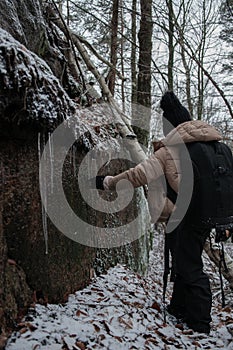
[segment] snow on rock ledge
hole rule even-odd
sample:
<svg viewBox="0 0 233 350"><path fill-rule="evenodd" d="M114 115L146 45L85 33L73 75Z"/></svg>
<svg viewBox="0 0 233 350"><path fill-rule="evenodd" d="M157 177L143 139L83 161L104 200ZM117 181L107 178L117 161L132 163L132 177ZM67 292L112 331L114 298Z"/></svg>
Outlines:
<svg viewBox="0 0 233 350"><path fill-rule="evenodd" d="M47 127L53 127L63 120L70 116L74 111L74 105L72 101L68 96L62 87L59 81L53 74L48 65L34 53L30 51L23 45L16 40L6 31L0 29L0 35L1 39L0 46L0 112L5 120L17 122L18 125L23 121L31 120Z"/></svg>

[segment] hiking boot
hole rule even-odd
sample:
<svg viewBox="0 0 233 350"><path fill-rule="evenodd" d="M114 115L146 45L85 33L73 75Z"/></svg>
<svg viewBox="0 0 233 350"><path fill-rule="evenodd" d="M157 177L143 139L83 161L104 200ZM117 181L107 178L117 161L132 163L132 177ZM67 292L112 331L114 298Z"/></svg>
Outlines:
<svg viewBox="0 0 233 350"><path fill-rule="evenodd" d="M209 334L210 332L210 326L207 324L192 324L187 322L188 327L192 329L192 330L196 332L201 333Z"/></svg>
<svg viewBox="0 0 233 350"><path fill-rule="evenodd" d="M173 307L170 305L169 304L166 308L167 312L171 315L175 317L177 319L183 322L185 321L185 314L184 310L181 310L177 308Z"/></svg>

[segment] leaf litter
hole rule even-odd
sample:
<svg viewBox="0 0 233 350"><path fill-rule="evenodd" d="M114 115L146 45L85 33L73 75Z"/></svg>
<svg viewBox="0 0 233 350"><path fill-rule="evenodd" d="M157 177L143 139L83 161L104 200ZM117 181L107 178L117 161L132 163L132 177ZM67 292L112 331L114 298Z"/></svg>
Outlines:
<svg viewBox="0 0 233 350"><path fill-rule="evenodd" d="M14 332L8 340L6 350L30 350L34 349L59 350L74 350L95 349L126 350L192 349L233 349L233 329L232 292L225 282L225 294L228 305L222 310L221 305L221 300L214 296L212 311L212 327L210 335L194 332L185 325L177 323L175 318L168 314L166 316L166 324L164 318L164 306L162 301L163 249L163 237L155 231L154 247L150 257L150 264L146 276L141 276L122 264L109 269L107 273L94 278L89 286L70 295L66 304L59 305L53 304L44 305L36 304L35 308L31 308L26 316L18 325L18 330ZM212 283L212 293L217 295L216 291L219 287L218 275L216 269L206 256L204 256L204 265ZM171 295L172 283L169 284L165 301L168 305Z"/></svg>

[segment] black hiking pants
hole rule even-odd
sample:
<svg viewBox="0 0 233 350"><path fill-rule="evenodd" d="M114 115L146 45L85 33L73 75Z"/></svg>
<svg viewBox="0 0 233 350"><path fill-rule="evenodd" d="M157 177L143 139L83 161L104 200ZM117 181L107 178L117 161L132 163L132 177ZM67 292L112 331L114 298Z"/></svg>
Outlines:
<svg viewBox="0 0 233 350"><path fill-rule="evenodd" d="M176 274L170 307L180 315L183 315L189 327L195 331L208 333L210 329L211 315L210 317L211 310L212 298L208 276L203 271L202 253L205 241L209 234L208 230L189 226L189 225L182 223L176 230L176 245L175 250L176 270Z"/></svg>

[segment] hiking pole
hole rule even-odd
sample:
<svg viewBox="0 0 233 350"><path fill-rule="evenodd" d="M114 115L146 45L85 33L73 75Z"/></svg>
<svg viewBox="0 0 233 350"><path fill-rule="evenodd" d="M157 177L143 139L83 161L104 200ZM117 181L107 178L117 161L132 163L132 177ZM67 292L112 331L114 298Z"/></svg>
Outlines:
<svg viewBox="0 0 233 350"><path fill-rule="evenodd" d="M170 233L168 235L165 231L164 255L164 264L163 285L163 296L164 316L164 323L166 323L166 307L165 303L166 291L167 286L168 276L170 272L169 257L169 251L171 251L172 260L173 260L174 254L174 250L173 241L170 241L169 237ZM177 194L170 185L167 179L168 178L165 178L166 182L167 196L172 203L175 204L177 198ZM172 270L172 280L174 280L175 271L173 265ZM174 235L174 230L173 233Z"/></svg>
<svg viewBox="0 0 233 350"><path fill-rule="evenodd" d="M169 246L167 234L165 232L164 254L164 266L163 283L163 300L164 318L164 323L166 323L166 305L165 301L166 297L166 292L167 286L168 276L170 272L169 259Z"/></svg>
<svg viewBox="0 0 233 350"><path fill-rule="evenodd" d="M219 268L220 284L221 288L222 304L222 308L224 308L226 306L225 301L225 297L223 284L222 271L222 265L227 273L228 271L228 270L225 259L224 251L224 247L222 241L221 243L221 249L219 248L220 259L219 262Z"/></svg>

